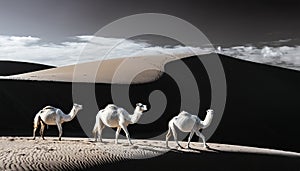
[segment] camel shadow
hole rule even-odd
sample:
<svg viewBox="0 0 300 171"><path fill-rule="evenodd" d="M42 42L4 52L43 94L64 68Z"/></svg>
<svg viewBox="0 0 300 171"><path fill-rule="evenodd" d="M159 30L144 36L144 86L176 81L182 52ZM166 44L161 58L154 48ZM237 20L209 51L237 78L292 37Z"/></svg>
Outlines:
<svg viewBox="0 0 300 171"><path fill-rule="evenodd" d="M174 149L170 149L170 151L180 153L196 153L194 152L201 153L213 153L211 152L220 153L225 153L227 152L214 148L213 148L209 146L207 146L206 149L193 148L193 147L188 148L184 148L182 147L178 149L179 148ZM184 150L190 150L188 151L182 151Z"/></svg>
<svg viewBox="0 0 300 171"><path fill-rule="evenodd" d="M111 143L107 141L101 141L103 142L98 141L90 140L88 142L97 144L99 143L102 144L106 144L104 145Z"/></svg>
<svg viewBox="0 0 300 171"><path fill-rule="evenodd" d="M203 150L196 148L191 148L193 147L187 148L194 151L207 153L208 152L215 152L220 153L224 152L224 151L214 148L213 148L209 146L207 146L205 150Z"/></svg>
<svg viewBox="0 0 300 171"><path fill-rule="evenodd" d="M168 151L168 148L156 145L150 145L136 144L135 149L139 149L151 151L157 153L163 153ZM163 149L161 150L156 150L158 149ZM157 148L155 149L152 148Z"/></svg>

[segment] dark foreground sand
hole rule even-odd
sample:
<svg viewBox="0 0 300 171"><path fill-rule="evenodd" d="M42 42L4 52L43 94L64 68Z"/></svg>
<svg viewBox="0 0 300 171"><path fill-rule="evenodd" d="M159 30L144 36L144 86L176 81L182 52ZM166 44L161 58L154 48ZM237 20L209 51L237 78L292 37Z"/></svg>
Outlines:
<svg viewBox="0 0 300 171"><path fill-rule="evenodd" d="M44 141L40 139L31 140L31 137L2 137L0 140L0 170L69 170L80 169L121 170L125 169L128 170L153 170L163 168L169 170L189 168L189 170L196 170L209 169L218 170L231 169L235 170L270 169L300 170L300 153L250 147L221 144L209 143L210 149L202 149L202 143L194 142L191 145L193 149L176 149L175 142L170 142L171 149L166 149L164 141L142 140L134 140L134 145L129 146L126 140L121 140L119 144L115 145L112 140L105 139L103 143L98 142L96 143L87 138L63 138L63 141L57 141L57 138L52 138L48 137ZM180 142L184 146L186 142Z"/></svg>

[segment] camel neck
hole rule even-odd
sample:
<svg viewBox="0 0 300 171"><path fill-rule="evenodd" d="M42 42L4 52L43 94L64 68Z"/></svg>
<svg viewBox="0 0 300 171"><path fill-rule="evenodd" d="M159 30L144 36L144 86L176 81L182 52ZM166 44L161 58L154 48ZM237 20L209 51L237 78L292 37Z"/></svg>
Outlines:
<svg viewBox="0 0 300 171"><path fill-rule="evenodd" d="M70 112L67 116L66 121L70 121L75 117L77 113L75 107L73 106Z"/></svg>
<svg viewBox="0 0 300 171"><path fill-rule="evenodd" d="M203 122L204 128L208 127L211 123L212 121L213 116L210 112L208 113L207 114Z"/></svg>
<svg viewBox="0 0 300 171"><path fill-rule="evenodd" d="M141 112L140 110L136 108L134 111L134 112L131 116L130 114L131 123L137 123L140 118L142 114L142 110Z"/></svg>

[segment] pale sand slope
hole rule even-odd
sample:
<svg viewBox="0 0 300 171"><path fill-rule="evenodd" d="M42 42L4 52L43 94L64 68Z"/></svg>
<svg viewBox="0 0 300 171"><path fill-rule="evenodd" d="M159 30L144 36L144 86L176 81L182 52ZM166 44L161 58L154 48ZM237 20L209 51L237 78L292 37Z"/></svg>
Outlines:
<svg viewBox="0 0 300 171"><path fill-rule="evenodd" d="M97 142L96 143L87 138L65 138L61 141L57 141L57 138L46 137L46 140L37 139L32 141L30 137L2 137L0 140L0 170L64 170L83 169L93 167L97 167L111 163L115 163L116 166L118 162L130 159L143 159L161 155L170 149L165 148L165 141L143 140L133 140L134 145L129 146L126 140L120 140L120 144L115 145L112 140L104 139L104 143ZM282 157L300 158L300 153L288 152L276 150L232 145L209 143L210 149L202 149L202 143L193 142L191 145L194 150L186 149L175 151L179 152L182 151L182 160L186 154L193 153L197 155L208 155L204 152L209 152L218 154L222 157L223 153L243 153L269 155L277 157L284 156ZM172 140L169 145L175 149L175 144ZM186 142L181 142L182 146L186 144Z"/></svg>
<svg viewBox="0 0 300 171"><path fill-rule="evenodd" d="M141 83L150 82L158 79L164 70L165 64L172 61L183 58L188 57L195 54L189 53L184 54L180 54L172 55L165 54L152 56L145 56L122 58L101 60L97 61L78 64L49 69L21 74L11 76L3 77L1 78L10 79L31 80L54 81L74 82L103 83L117 83L121 84L136 83Z"/></svg>

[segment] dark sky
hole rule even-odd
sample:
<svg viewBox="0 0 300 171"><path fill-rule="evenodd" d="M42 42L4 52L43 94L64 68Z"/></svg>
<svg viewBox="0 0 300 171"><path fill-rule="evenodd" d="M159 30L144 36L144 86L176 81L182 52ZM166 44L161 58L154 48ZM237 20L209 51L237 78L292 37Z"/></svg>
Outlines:
<svg viewBox="0 0 300 171"><path fill-rule="evenodd" d="M0 35L35 36L39 37L46 41L58 42L68 39L68 37L80 35L92 35L103 26L117 19L133 14L151 12L163 13L176 16L188 21L203 31L213 44L219 44L227 46L266 41L273 41L281 39L300 39L300 24L299 20L300 16L300 1L296 0L238 0L204 0L190 1L186 0L182 1L168 0L137 0L133 1L117 0L18 0L0 0Z"/></svg>

